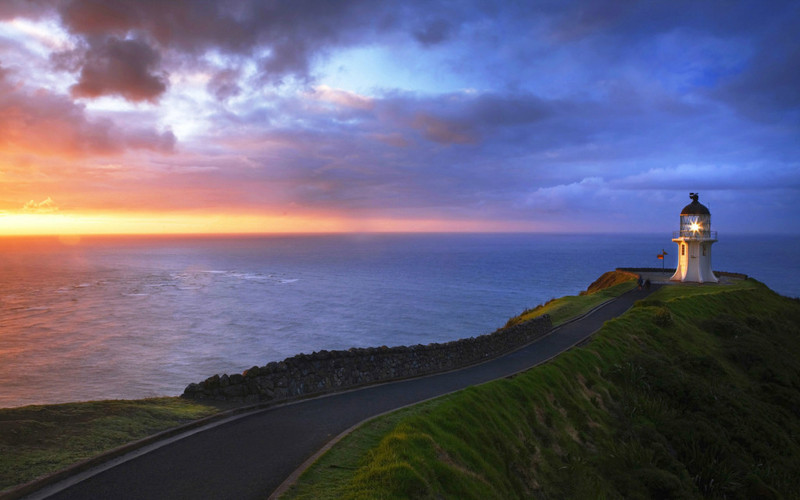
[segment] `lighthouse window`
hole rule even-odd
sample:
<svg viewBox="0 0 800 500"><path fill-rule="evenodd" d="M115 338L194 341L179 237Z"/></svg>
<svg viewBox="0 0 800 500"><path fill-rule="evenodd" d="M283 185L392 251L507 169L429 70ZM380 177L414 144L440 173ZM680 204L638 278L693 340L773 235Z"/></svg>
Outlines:
<svg viewBox="0 0 800 500"><path fill-rule="evenodd" d="M702 248L702 255L705 256L706 256L706 245L703 245Z"/></svg>
<svg viewBox="0 0 800 500"><path fill-rule="evenodd" d="M681 255L685 255L685 245L681 245Z"/></svg>

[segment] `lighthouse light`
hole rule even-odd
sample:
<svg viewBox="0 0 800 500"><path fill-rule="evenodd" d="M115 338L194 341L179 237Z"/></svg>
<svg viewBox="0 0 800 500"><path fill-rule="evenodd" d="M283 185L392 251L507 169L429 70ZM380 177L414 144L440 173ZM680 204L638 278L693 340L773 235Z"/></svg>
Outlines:
<svg viewBox="0 0 800 500"><path fill-rule="evenodd" d="M693 222L692 222L690 226L690 230L693 232L697 232L701 230L701 226L699 222L695 221Z"/></svg>

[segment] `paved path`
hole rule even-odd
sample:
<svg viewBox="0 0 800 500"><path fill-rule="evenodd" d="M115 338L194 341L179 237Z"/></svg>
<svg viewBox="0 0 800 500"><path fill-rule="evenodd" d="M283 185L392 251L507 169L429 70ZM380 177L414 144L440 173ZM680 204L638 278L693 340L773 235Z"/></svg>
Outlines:
<svg viewBox="0 0 800 500"><path fill-rule="evenodd" d="M601 327L604 322L623 313L637 300L650 292L633 290L579 320L564 325L545 337L517 351L490 361L453 372L375 386L297 402L256 412L170 442L152 451L134 453L110 467L65 488L63 483L45 489L31 498L78 499L187 499L192 498L237 499L266 498L300 465L333 438L357 423L383 412L516 373L543 362L584 340Z"/></svg>

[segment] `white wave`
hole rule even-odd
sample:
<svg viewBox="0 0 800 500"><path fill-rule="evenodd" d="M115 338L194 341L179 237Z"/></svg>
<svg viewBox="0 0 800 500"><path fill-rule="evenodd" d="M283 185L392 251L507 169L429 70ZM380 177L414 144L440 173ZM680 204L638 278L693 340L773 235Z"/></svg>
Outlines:
<svg viewBox="0 0 800 500"><path fill-rule="evenodd" d="M281 284L292 283L299 280L298 279L284 278L279 277L274 274L254 273L232 271L227 274L233 278L249 281L270 282Z"/></svg>
<svg viewBox="0 0 800 500"><path fill-rule="evenodd" d="M242 275L242 279L249 280L263 281L269 279L269 277L262 274L258 274L246 273Z"/></svg>

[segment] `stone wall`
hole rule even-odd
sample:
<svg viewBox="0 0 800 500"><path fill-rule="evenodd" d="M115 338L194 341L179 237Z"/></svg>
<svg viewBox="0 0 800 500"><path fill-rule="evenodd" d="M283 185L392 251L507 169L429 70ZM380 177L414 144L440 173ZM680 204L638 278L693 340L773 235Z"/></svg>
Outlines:
<svg viewBox="0 0 800 500"><path fill-rule="evenodd" d="M280 362L272 362L262 367L252 367L241 374L215 375L202 382L189 384L183 394L183 398L242 401L252 403L279 401L309 395L326 393L365 385L452 370L490 359L523 346L547 333L553 327L549 315L544 315L523 323L500 329L490 334L443 343L409 346L366 348L352 348L346 351L321 351L310 354L299 354Z"/></svg>

